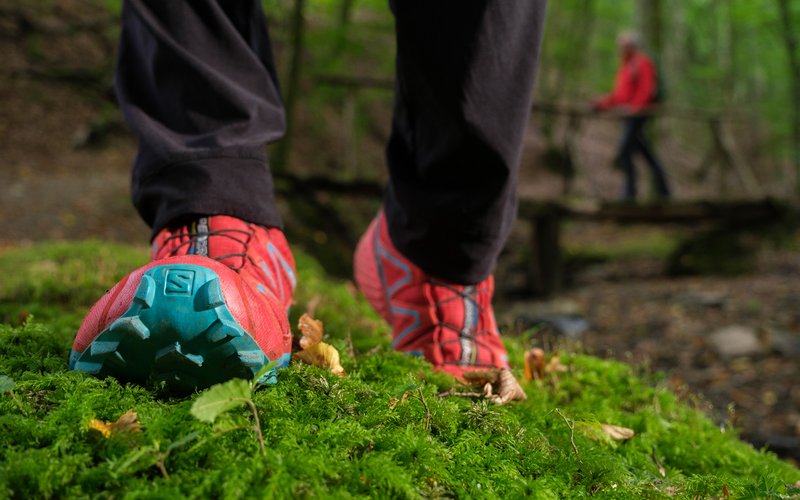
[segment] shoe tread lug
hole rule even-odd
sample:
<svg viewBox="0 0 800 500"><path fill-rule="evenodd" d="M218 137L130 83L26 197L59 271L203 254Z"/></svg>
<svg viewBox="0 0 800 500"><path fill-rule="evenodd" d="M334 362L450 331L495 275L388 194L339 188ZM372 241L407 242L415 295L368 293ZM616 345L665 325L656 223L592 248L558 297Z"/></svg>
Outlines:
<svg viewBox="0 0 800 500"><path fill-rule="evenodd" d="M134 295L134 301L144 308L148 308L152 307L156 294L156 284L154 279L146 274L142 276L141 281Z"/></svg>
<svg viewBox="0 0 800 500"><path fill-rule="evenodd" d="M142 321L139 316L123 316L114 321L108 328L108 332L118 333L122 333L135 336L142 340L147 340L150 336L150 330Z"/></svg>
<svg viewBox="0 0 800 500"><path fill-rule="evenodd" d="M150 268L143 276L128 310L97 336L87 349L78 355L73 368L101 377L113 376L121 380L143 383L150 379L165 381L169 389L182 392L196 390L236 377L248 378L253 376L269 359L251 336L235 320L225 303L218 274L210 269L186 264L168 265ZM166 295L165 290L165 279L173 267L179 270L194 269L197 280L190 295ZM199 321L182 321L175 313L176 308L198 315Z"/></svg>

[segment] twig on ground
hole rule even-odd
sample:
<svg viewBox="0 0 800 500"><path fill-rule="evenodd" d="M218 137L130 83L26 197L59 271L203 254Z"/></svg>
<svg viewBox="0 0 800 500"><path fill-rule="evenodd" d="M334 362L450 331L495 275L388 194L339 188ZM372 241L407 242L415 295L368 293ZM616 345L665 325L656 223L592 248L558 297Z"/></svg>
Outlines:
<svg viewBox="0 0 800 500"><path fill-rule="evenodd" d="M659 473L662 477L666 477L666 470L662 463L659 460L656 451L655 447L652 451L652 458L654 461L658 469Z"/></svg>
<svg viewBox="0 0 800 500"><path fill-rule="evenodd" d="M478 398L483 397L483 393L477 392L457 392L452 388L448 390L440 393L436 397L443 398L451 396L456 396L472 398Z"/></svg>
<svg viewBox="0 0 800 500"><path fill-rule="evenodd" d="M418 396L424 407L426 412L425 419L425 427L427 431L431 431L431 413L428 406L426 401L421 387L418 387L418 392L419 396Z"/></svg>
<svg viewBox="0 0 800 500"><path fill-rule="evenodd" d="M169 481L170 477L167 471L165 464L166 459L168 455L168 452L164 453L159 452L155 464L165 479Z"/></svg>
<svg viewBox="0 0 800 500"><path fill-rule="evenodd" d="M565 422L570 431L570 443L578 460L581 461L579 451L574 441L574 421L570 422L564 414L557 408L555 410L562 418Z"/></svg>
<svg viewBox="0 0 800 500"><path fill-rule="evenodd" d="M254 418L254 424L253 428L256 433L258 440L261 453L265 455L265 448L264 444L263 435L260 426L260 422L257 409L253 401L251 400L247 400L247 403L251 410L253 414Z"/></svg>

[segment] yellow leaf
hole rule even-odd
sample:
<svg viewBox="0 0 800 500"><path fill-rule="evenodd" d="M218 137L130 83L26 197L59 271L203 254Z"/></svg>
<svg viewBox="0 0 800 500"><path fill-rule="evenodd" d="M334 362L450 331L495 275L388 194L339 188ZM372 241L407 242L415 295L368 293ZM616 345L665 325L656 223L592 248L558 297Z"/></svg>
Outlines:
<svg viewBox="0 0 800 500"><path fill-rule="evenodd" d="M90 433L98 434L106 439L127 433L134 433L140 431L141 425L138 420L138 414L131 410L128 410L113 423L104 421L99 419L92 419L88 424L88 429Z"/></svg>
<svg viewBox="0 0 800 500"><path fill-rule="evenodd" d="M90 434L94 433L98 434L104 438L108 439L112 433L112 424L99 419L92 419L88 424L88 429Z"/></svg>
<svg viewBox="0 0 800 500"><path fill-rule="evenodd" d="M344 376L345 372L340 363L340 357L338 351L332 346L323 342L318 342L307 349L294 353L293 356L297 359L306 363L323 368L327 368L333 373L338 376Z"/></svg>
<svg viewBox="0 0 800 500"><path fill-rule="evenodd" d="M301 316L298 321L298 329L303 333L299 343L302 350L307 350L321 342L323 335L323 322L316 320L306 313Z"/></svg>

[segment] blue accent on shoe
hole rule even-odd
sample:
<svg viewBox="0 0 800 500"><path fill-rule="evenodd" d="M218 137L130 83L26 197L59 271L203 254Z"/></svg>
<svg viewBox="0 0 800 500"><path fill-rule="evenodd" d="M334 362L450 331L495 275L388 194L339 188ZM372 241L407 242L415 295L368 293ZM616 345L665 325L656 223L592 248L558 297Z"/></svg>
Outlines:
<svg viewBox="0 0 800 500"><path fill-rule="evenodd" d="M269 279L272 285L271 289L275 290L279 287L272 273L267 266L265 262L261 261L261 267L264 272ZM266 292L266 288L262 285L259 286L264 289Z"/></svg>
<svg viewBox="0 0 800 500"><path fill-rule="evenodd" d="M411 309L408 309L397 306L391 306L391 311L393 314L406 315L413 318L413 322L395 337L392 342L392 346L395 347L409 334L418 328L421 324L419 312Z"/></svg>
<svg viewBox="0 0 800 500"><path fill-rule="evenodd" d="M213 270L198 265L186 264L169 264L151 268L144 273L128 310L101 332L83 352L70 352L69 368L100 376L113 376L121 380L143 383L151 379L164 380L171 390L190 391L222 382L234 377L251 379L259 369L270 361L255 341L235 320L222 295L219 277ZM275 380L277 369L288 365L291 353L286 353L278 358L276 367L268 372L261 380Z"/></svg>
<svg viewBox="0 0 800 500"><path fill-rule="evenodd" d="M278 370L288 367L291 359L291 353L285 353L279 357L276 363L276 366L265 373L259 380L260 383L269 385L273 385L277 383L277 374Z"/></svg>
<svg viewBox="0 0 800 500"><path fill-rule="evenodd" d="M297 283L296 277L294 272L291 267L277 248L271 241L267 245L267 250L273 260L273 262L277 261L281 266L288 277L290 282L293 290L296 287Z"/></svg>

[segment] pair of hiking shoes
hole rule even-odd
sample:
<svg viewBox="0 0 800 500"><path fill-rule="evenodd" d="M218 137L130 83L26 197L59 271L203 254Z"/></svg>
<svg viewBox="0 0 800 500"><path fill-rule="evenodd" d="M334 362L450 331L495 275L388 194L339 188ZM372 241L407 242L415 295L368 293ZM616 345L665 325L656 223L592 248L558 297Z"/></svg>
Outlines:
<svg viewBox="0 0 800 500"><path fill-rule="evenodd" d="M172 390L190 391L234 378L252 378L266 363L275 362L275 370L288 365L291 356L292 336L287 316L296 284L295 264L288 244L280 229L261 227L233 217L221 215L197 218L187 223L160 231L153 242L151 262L127 275L91 308L76 335L70 358L70 368L92 374L141 383L161 379ZM488 368L508 368L507 354L499 335L492 308L493 280L491 276L477 285L465 286L438 280L411 263L392 245L383 214L379 214L361 239L354 256L355 281L372 306L392 327L394 349L426 357L434 367L460 378L465 371Z"/></svg>

